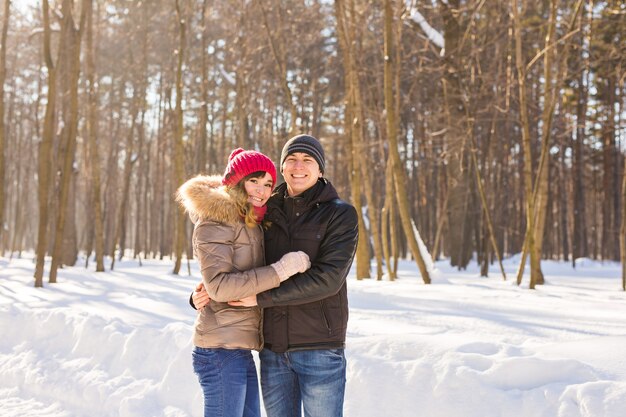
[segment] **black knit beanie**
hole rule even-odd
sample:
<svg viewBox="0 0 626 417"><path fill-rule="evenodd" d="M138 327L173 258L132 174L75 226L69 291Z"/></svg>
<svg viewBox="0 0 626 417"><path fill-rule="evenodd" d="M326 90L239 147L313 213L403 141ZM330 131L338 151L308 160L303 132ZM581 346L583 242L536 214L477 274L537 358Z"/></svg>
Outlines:
<svg viewBox="0 0 626 417"><path fill-rule="evenodd" d="M323 148L320 142L312 136L304 134L300 134L290 139L285 144L281 152L280 165L280 170L282 173L282 166L286 158L291 154L298 152L307 154L314 158L318 164L321 172L323 173L325 168L325 157Z"/></svg>

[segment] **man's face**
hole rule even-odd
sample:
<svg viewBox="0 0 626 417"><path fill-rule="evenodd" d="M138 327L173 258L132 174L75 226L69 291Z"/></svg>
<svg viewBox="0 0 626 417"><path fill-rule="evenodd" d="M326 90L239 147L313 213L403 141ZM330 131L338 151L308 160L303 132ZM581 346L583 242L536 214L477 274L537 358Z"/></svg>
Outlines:
<svg viewBox="0 0 626 417"><path fill-rule="evenodd" d="M297 196L313 186L322 175L318 164L315 159L306 153L297 152L287 156L283 163L282 167L283 175L287 184L287 189L289 196Z"/></svg>

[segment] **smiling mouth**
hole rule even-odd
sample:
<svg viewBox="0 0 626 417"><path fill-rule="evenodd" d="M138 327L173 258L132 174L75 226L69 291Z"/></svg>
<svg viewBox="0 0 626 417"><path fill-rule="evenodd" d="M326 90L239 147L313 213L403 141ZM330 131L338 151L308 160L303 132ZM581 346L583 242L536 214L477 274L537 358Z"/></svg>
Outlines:
<svg viewBox="0 0 626 417"><path fill-rule="evenodd" d="M264 200L258 197L253 196L249 196L249 200L250 199L254 201L261 202Z"/></svg>

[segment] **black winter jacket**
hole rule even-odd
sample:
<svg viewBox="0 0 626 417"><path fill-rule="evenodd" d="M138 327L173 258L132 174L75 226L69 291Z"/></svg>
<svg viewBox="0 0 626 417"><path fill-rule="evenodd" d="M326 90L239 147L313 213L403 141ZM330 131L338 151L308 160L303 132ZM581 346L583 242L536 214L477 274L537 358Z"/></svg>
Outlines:
<svg viewBox="0 0 626 417"><path fill-rule="evenodd" d="M268 209L265 219L272 223L265 232L266 263L277 262L287 252L301 250L308 254L311 260L311 268L303 273L297 274L284 282L280 286L257 295L258 305L264 308L264 323L263 330L266 348L278 353L292 350L337 348L344 347L348 320L348 305L346 279L354 257L358 238L358 220L355 207L339 199L336 190L327 180L322 178L313 187L296 197L286 197L286 183L279 185L268 202Z"/></svg>

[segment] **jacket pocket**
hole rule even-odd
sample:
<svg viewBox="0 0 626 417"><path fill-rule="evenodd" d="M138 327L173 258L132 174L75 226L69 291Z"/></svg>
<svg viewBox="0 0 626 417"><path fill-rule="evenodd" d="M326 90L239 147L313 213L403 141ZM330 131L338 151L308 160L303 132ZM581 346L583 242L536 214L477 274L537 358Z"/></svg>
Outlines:
<svg viewBox="0 0 626 417"><path fill-rule="evenodd" d="M289 318L289 327L290 345L298 345L324 342L333 339L337 332L336 325L338 318L333 316L338 313L324 302L326 301L318 301L305 304L290 309Z"/></svg>
<svg viewBox="0 0 626 417"><path fill-rule="evenodd" d="M303 225L295 230L292 234L293 239L303 240L307 240L320 241L324 238L326 230L326 225Z"/></svg>
<svg viewBox="0 0 626 417"><path fill-rule="evenodd" d="M320 245L326 234L326 225L318 225L312 226L304 225L294 231L292 235L292 246L291 250L301 250L308 254L312 261L316 258Z"/></svg>
<svg viewBox="0 0 626 417"><path fill-rule="evenodd" d="M227 326L246 320L252 319L255 315L253 311L249 308L244 309L231 307L232 308L225 308L218 311L215 315L217 323L219 327L223 327Z"/></svg>
<svg viewBox="0 0 626 417"><path fill-rule="evenodd" d="M326 327L326 329L328 333L329 338L332 334L332 328L329 320L330 316L328 309L324 300L323 300L321 301L320 302L320 308L323 322Z"/></svg>

